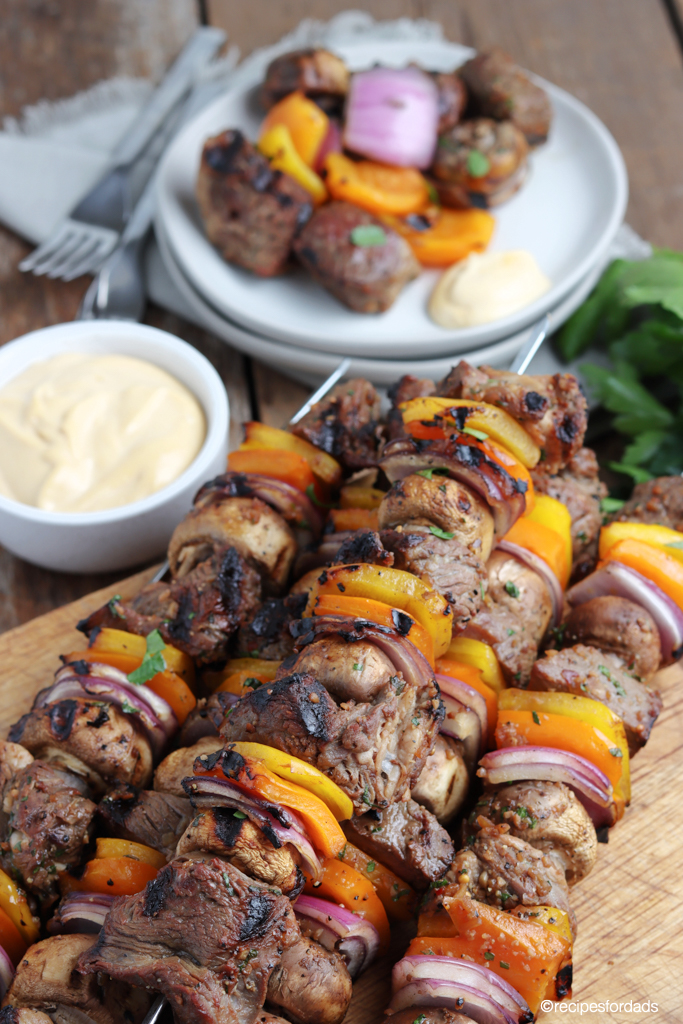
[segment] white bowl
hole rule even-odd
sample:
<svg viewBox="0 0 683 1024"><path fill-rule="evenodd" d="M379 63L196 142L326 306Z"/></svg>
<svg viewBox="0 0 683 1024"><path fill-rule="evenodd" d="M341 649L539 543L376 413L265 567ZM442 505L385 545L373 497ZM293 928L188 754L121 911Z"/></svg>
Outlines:
<svg viewBox="0 0 683 1024"><path fill-rule="evenodd" d="M224 385L210 362L190 345L163 331L136 323L120 321L81 321L57 325L29 333L0 348L0 389L31 365L66 351L122 354L147 360L172 374L192 391L205 411L207 435L198 456L174 482L145 499L114 508L90 513L66 513L50 512L0 496L0 543L15 555L47 569L78 573L100 572L127 568L162 554L177 523L190 508L196 491L205 481L225 470L228 443L229 405Z"/></svg>

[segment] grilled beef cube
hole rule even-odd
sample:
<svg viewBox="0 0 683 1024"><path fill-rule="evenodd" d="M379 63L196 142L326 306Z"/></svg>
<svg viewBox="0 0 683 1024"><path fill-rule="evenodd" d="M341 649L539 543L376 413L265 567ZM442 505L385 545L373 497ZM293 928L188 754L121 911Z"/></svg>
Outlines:
<svg viewBox="0 0 683 1024"><path fill-rule="evenodd" d="M59 870L79 867L84 849L91 837L91 824L97 807L89 798L87 786L82 779L41 760L35 760L19 770L4 786L2 804L6 818L0 861L10 875L20 878L23 886L48 906L59 897Z"/></svg>
<svg viewBox="0 0 683 1024"><path fill-rule="evenodd" d="M89 951L95 941L94 935L66 934L51 937L30 946L18 965L15 976L5 999L6 1006L0 1015L1 1024L42 1024L43 1013L35 1012L33 1019L25 1008L32 1007L35 1011L46 1010L46 1020L77 1024L141 1024L150 1006L151 996L143 990L103 976L83 976L78 969L78 958Z"/></svg>
<svg viewBox="0 0 683 1024"><path fill-rule="evenodd" d="M371 214L349 203L334 201L319 208L295 239L293 247L297 257L318 283L351 309L361 313L377 313L386 311L394 302L405 285L419 275L420 267L407 242L396 232L384 225ZM361 243L356 229L370 226L377 229L377 242L373 244Z"/></svg>
<svg viewBox="0 0 683 1024"><path fill-rule="evenodd" d="M201 664L213 662L226 657L230 639L241 623L258 607L261 597L261 579L259 574L239 553L235 546L216 548L209 557L195 565L187 575L169 582L152 583L145 587L132 600L124 601L114 598L79 624L78 628L87 634L97 627L112 627L145 636L158 629L166 643L178 647Z"/></svg>
<svg viewBox="0 0 683 1024"><path fill-rule="evenodd" d="M502 552L495 550L487 564L488 582L487 600L463 630L462 635L479 640L493 647L508 686L526 686L542 639L550 622L552 613L552 599L546 583L535 571Z"/></svg>
<svg viewBox="0 0 683 1024"><path fill-rule="evenodd" d="M299 942L300 934L290 901L274 889L247 877L229 863L218 858L179 857L164 868L142 893L117 900L109 913L96 944L80 956L78 970L85 975L104 973L112 978L151 989L169 998L177 1024L212 1024L216 1021L253 1021L266 999L268 980L285 951Z"/></svg>
<svg viewBox="0 0 683 1024"><path fill-rule="evenodd" d="M536 470L550 474L558 473L577 453L582 446L587 426L587 404L576 378L569 374L535 376L515 374L485 366L475 368L462 360L437 387L437 394L446 397L478 400L501 407L521 424L541 450L541 460Z"/></svg>
<svg viewBox="0 0 683 1024"><path fill-rule="evenodd" d="M590 448L582 447L570 460L565 467L554 475L543 471L543 464L531 473L536 491L559 500L570 511L572 542L572 568L571 581L576 582L592 572L597 562L599 533L602 525L601 501L609 492L598 476L599 468L595 454Z"/></svg>
<svg viewBox="0 0 683 1024"><path fill-rule="evenodd" d="M534 146L547 141L552 115L549 97L543 89L531 81L528 75L498 46L488 51L480 53L462 66L458 71L466 86L473 105L480 114L500 120L510 120L525 136L530 146Z"/></svg>
<svg viewBox="0 0 683 1024"><path fill-rule="evenodd" d="M382 810L373 809L361 815L356 815L342 825L347 839L367 854L386 866L419 891L427 889L431 883L443 877L452 862L455 851L449 835L431 812L412 800L395 802Z"/></svg>
<svg viewBox="0 0 683 1024"><path fill-rule="evenodd" d="M353 532L342 542L330 564L335 565L345 565L361 563L392 567L395 561L393 553L385 548L378 532L367 530L358 530Z"/></svg>
<svg viewBox="0 0 683 1024"><path fill-rule="evenodd" d="M226 261L237 264L264 278L280 274L285 268L296 233L312 214L311 195L289 175L271 169L269 162L237 129L208 139L203 150L196 188L197 197L207 236Z"/></svg>
<svg viewBox="0 0 683 1024"><path fill-rule="evenodd" d="M268 109L291 92L300 91L315 98L341 100L347 94L349 82L349 71L342 59L329 51L321 48L311 48L286 53L274 59L268 66L261 89L261 99L264 106Z"/></svg>
<svg viewBox="0 0 683 1024"><path fill-rule="evenodd" d="M290 594L285 597L264 601L241 627L237 634L236 647L240 656L254 654L267 660L282 660L294 652L293 640L289 627L291 623L301 617L307 602L307 594Z"/></svg>
<svg viewBox="0 0 683 1024"><path fill-rule="evenodd" d="M321 401L317 402L301 420L291 428L292 432L332 455L348 470L352 471L376 465L381 438L379 419L380 415L381 400L373 385L362 378L355 378L336 385Z"/></svg>
<svg viewBox="0 0 683 1024"><path fill-rule="evenodd" d="M486 117L462 122L440 136L432 169L434 184L444 206L464 209L474 207L484 209L496 206L506 201L519 190L526 178L528 145L523 134L510 122L498 123Z"/></svg>
<svg viewBox="0 0 683 1024"><path fill-rule="evenodd" d="M683 478L679 476L664 476L636 485L630 498L612 518L616 522L628 522L653 523L683 532Z"/></svg>
<svg viewBox="0 0 683 1024"><path fill-rule="evenodd" d="M409 374L402 377L388 389L388 397L391 403L391 407L386 418L386 429L388 440L404 436L406 432L403 423L402 415L399 407L403 403L415 398L434 395L435 385L432 380L419 378Z"/></svg>
<svg viewBox="0 0 683 1024"><path fill-rule="evenodd" d="M116 787L101 800L98 806L98 814L105 827L106 835L144 844L163 853L168 861L173 856L178 842L188 825L192 816L192 809L188 799L152 790L140 790L130 786L121 785Z"/></svg>
<svg viewBox="0 0 683 1024"><path fill-rule="evenodd" d="M450 130L459 122L467 104L467 90L461 77L456 72L431 72L431 76L436 84L438 92L438 105L439 111L438 134L440 135Z"/></svg>
<svg viewBox="0 0 683 1024"><path fill-rule="evenodd" d="M201 698L186 719L177 737L178 745L182 748L190 747L204 739L218 736L218 732L228 709L234 701L233 695L223 692L212 693L208 698ZM216 685L220 685L217 680Z"/></svg>
<svg viewBox="0 0 683 1024"><path fill-rule="evenodd" d="M627 672L620 658L590 646L579 644L561 651L550 651L533 666L529 687L533 690L571 693L600 701L623 720L630 754L634 755L647 741L651 730L662 708L662 700L658 691L650 689Z"/></svg>

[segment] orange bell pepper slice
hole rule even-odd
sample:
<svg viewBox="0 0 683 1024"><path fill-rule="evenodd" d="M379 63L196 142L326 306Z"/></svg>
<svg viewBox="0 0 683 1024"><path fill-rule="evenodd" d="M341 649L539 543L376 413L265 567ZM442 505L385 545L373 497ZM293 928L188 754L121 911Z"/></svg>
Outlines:
<svg viewBox="0 0 683 1024"><path fill-rule="evenodd" d="M325 160L323 170L326 186L333 199L345 201L375 214L391 214L402 216L421 212L429 205L429 192L426 181L420 172L412 168L400 168L365 160L354 161L340 153L329 153Z"/></svg>
<svg viewBox="0 0 683 1024"><path fill-rule="evenodd" d="M244 767L236 776L230 775L230 780L247 792L253 792L263 799L286 807L298 814L313 845L326 857L336 857L346 842L344 834L333 814L319 797L306 790L302 786L279 777L267 768L262 760L246 756ZM219 778L226 778L220 763L215 768L207 770L201 767L201 757L195 764L195 775L207 775Z"/></svg>
<svg viewBox="0 0 683 1024"><path fill-rule="evenodd" d="M406 921L412 919L417 903L417 896L414 890L396 874L349 842L348 842L337 858L370 880L383 906L390 921Z"/></svg>
<svg viewBox="0 0 683 1024"><path fill-rule="evenodd" d="M683 610L683 564L667 553L639 540L631 539L624 539L613 545L607 552L603 562L617 561L635 570L655 584Z"/></svg>
<svg viewBox="0 0 683 1024"><path fill-rule="evenodd" d="M126 857L149 865L158 870L166 864L166 857L160 852L146 845L132 841L112 838L97 838L95 859L108 859Z"/></svg>
<svg viewBox="0 0 683 1024"><path fill-rule="evenodd" d="M3 909L0 908L0 944L7 954L16 968L25 953L28 945L15 925Z"/></svg>
<svg viewBox="0 0 683 1024"><path fill-rule="evenodd" d="M497 657L492 647L480 641L466 637L458 636L451 641L446 657L452 661L463 663L478 669L484 682L498 695L504 690L506 686Z"/></svg>
<svg viewBox="0 0 683 1024"><path fill-rule="evenodd" d="M433 642L426 629L400 609L373 599L350 596L346 594L320 594L316 599L312 614L320 616L327 615L346 615L363 619L395 629L397 628L395 618L398 612L402 617L400 623L402 632L421 652L433 667L434 663ZM410 621L409 629L406 619Z"/></svg>
<svg viewBox="0 0 683 1024"><path fill-rule="evenodd" d="M228 455L227 464L229 470L238 473L251 473L264 475L286 483L305 494L312 487L315 493L317 482L308 462L297 453L281 450L276 455L272 449L255 449L251 447L237 449ZM316 494L319 500L324 500L325 496Z"/></svg>
<svg viewBox="0 0 683 1024"><path fill-rule="evenodd" d="M74 887L77 891L102 893L112 895L133 895L145 888L146 884L156 878L158 869L150 864L124 856L125 857L97 858L89 861L81 878Z"/></svg>
<svg viewBox="0 0 683 1024"><path fill-rule="evenodd" d="M147 649L146 637L107 627L92 631L88 647L92 651L126 655L136 658L139 664L145 656ZM170 645L165 645L161 653L164 659L166 669L180 676L192 687L195 677L194 663L187 654Z"/></svg>
<svg viewBox="0 0 683 1024"><path fill-rule="evenodd" d="M605 560L609 551L614 545L623 540L636 540L654 547L680 562L683 562L683 532L656 524L652 524L629 522L613 522L601 529L599 540L599 557Z"/></svg>
<svg viewBox="0 0 683 1024"><path fill-rule="evenodd" d="M435 657L441 657L449 647L452 631L452 614L446 599L435 591L427 588L423 581L406 571L367 564L334 566L321 572L311 590L305 615L311 615L318 596L324 594L344 594L355 597L364 597L379 601L406 612L424 627L432 639Z"/></svg>
<svg viewBox="0 0 683 1024"><path fill-rule="evenodd" d="M503 539L519 546L535 554L544 561L553 572L564 590L568 581L572 562L567 563L567 554L565 540L561 534L540 522L536 522L522 515L513 525Z"/></svg>
<svg viewBox="0 0 683 1024"><path fill-rule="evenodd" d="M304 163L312 167L329 128L329 119L322 109L299 90L287 95L270 109L261 126L260 135L264 135L276 125L284 125L289 131L294 146Z"/></svg>
<svg viewBox="0 0 683 1024"><path fill-rule="evenodd" d="M245 438L239 450L260 449L291 451L303 457L309 464L314 474L324 483L333 488L338 486L342 477L341 465L330 455L310 442L288 431L266 425L257 421L244 422Z"/></svg>
<svg viewBox="0 0 683 1024"><path fill-rule="evenodd" d="M331 509L328 517L334 528L334 532L365 530L377 531L379 528L378 513L376 509L372 510L361 508L346 508L342 509Z"/></svg>
<svg viewBox="0 0 683 1024"><path fill-rule="evenodd" d="M422 217L424 224L412 222L398 217L385 218L388 225L405 238L419 262L426 267L444 267L466 258L471 252L483 252L490 242L495 226L495 221L492 215L486 211L474 208L466 210L438 209L433 218Z"/></svg>
<svg viewBox="0 0 683 1024"><path fill-rule="evenodd" d="M283 124L276 124L261 135L257 144L257 148L269 161L272 168L288 175L298 182L311 196L315 203L323 203L328 196L323 180L302 158L296 148L288 127Z"/></svg>
<svg viewBox="0 0 683 1024"><path fill-rule="evenodd" d="M494 746L495 732L498 710L498 696L495 690L482 680L481 671L472 665L457 661L447 657L438 659L436 663L436 672L459 680L472 687L483 696L486 702L489 746Z"/></svg>
<svg viewBox="0 0 683 1024"><path fill-rule="evenodd" d="M341 509L361 509L374 510L378 509L386 493L378 488L350 485L341 487L339 502Z"/></svg>
<svg viewBox="0 0 683 1024"><path fill-rule="evenodd" d="M303 890L309 895L329 900L366 919L377 929L380 937L380 955L388 950L390 941L390 927L386 911L373 886L372 882L352 866L341 862L337 859L327 859L322 866L322 878L316 882L307 879Z"/></svg>
<svg viewBox="0 0 683 1024"><path fill-rule="evenodd" d="M272 681L275 677L281 662L257 658L244 657L230 660L220 672L204 672L203 681L212 692L227 692L242 696L250 678L260 683Z"/></svg>
<svg viewBox="0 0 683 1024"><path fill-rule="evenodd" d="M605 734L593 725L579 719L568 720L567 716L543 712L499 709L496 730L496 743L499 748L522 744L547 747L568 751L587 759L606 775L613 787L613 797L619 819L623 816L625 805L622 782L623 761L621 752ZM510 739L511 732L516 739L516 743Z"/></svg>
<svg viewBox="0 0 683 1024"><path fill-rule="evenodd" d="M5 872L0 869L0 907L10 919L27 945L31 945L40 938L40 921L32 913L25 894Z"/></svg>
<svg viewBox="0 0 683 1024"><path fill-rule="evenodd" d="M571 530L571 516L567 507L559 501L547 495L537 495L533 509L525 511L525 517L534 523L541 524L553 530L562 537L565 550L564 567L563 576L559 578L564 590L567 585L571 572L573 557L573 550Z"/></svg>

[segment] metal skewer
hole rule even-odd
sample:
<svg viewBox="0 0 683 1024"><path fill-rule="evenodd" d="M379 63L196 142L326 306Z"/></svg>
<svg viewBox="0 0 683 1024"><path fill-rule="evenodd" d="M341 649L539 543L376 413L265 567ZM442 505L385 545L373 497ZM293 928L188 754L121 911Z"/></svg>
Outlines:
<svg viewBox="0 0 683 1024"><path fill-rule="evenodd" d="M526 370L529 366L533 358L543 343L549 331L551 320L549 312L535 326L532 330L529 338L517 354L510 367L510 372L520 374L524 374Z"/></svg>

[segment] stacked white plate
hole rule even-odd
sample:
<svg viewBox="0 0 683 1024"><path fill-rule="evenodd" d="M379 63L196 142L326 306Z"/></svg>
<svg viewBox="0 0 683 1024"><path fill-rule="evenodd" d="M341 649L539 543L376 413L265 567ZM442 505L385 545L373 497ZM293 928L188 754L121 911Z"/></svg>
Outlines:
<svg viewBox="0 0 683 1024"><path fill-rule="evenodd" d="M201 322L241 350L309 383L330 373L346 355L353 359L352 371L383 385L406 373L439 378L460 358L505 367L526 339L530 326L549 311L556 329L587 296L599 276L624 214L628 194L627 176L621 153L607 129L583 104L550 83L536 79L549 93L553 107L553 122L549 142L532 153L530 177L515 198L495 210L496 224L491 250L529 249L553 284L542 298L503 320L462 330L442 329L427 316L427 300L439 273L427 270L406 287L389 311L375 316L351 312L297 268L278 278L262 279L225 262L205 237L194 191L204 140L228 128L238 128L255 140L262 115L256 96L263 70L254 67L252 75L211 103L183 129L167 152L160 169L155 229L164 262L176 288ZM429 70L453 70L473 54L470 49L448 42L415 40L338 48L353 71L378 63L398 67L414 61Z"/></svg>

